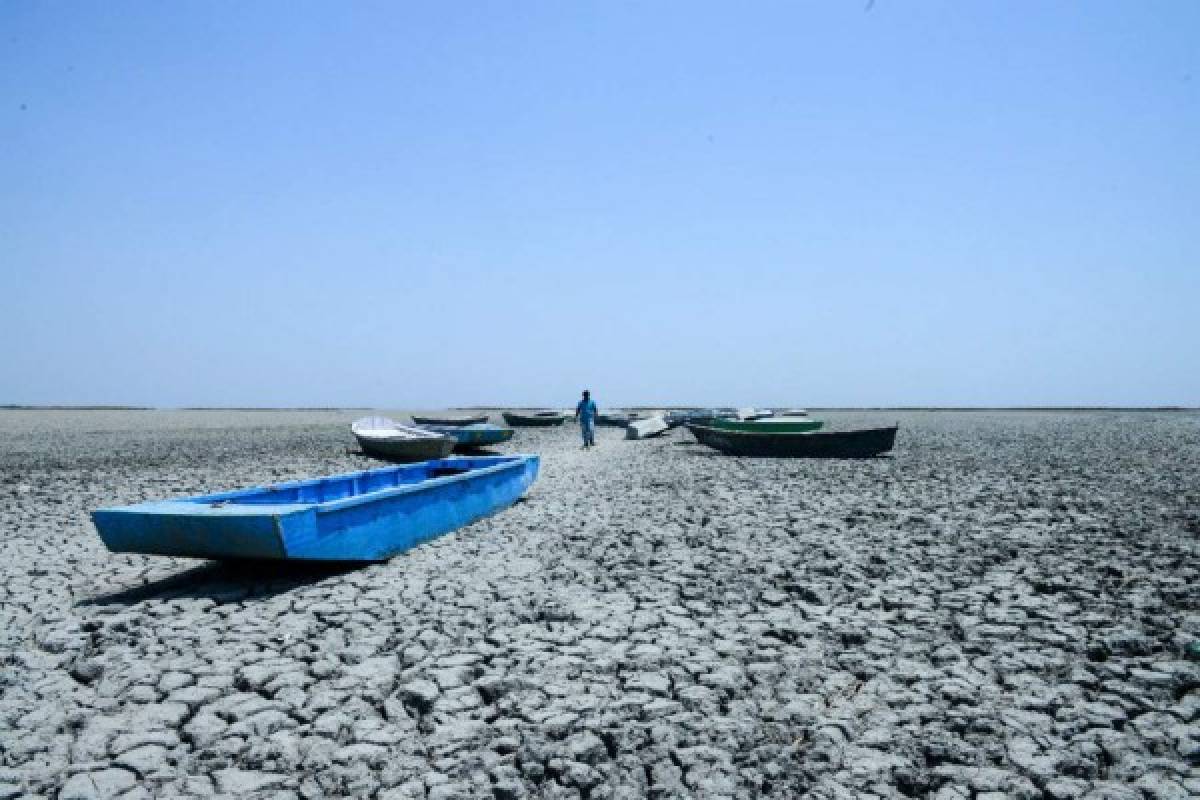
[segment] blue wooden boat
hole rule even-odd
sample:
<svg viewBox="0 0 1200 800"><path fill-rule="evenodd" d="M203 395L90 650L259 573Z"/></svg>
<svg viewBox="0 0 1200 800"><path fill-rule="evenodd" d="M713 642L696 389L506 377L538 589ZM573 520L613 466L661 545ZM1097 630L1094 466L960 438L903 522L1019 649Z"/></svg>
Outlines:
<svg viewBox="0 0 1200 800"><path fill-rule="evenodd" d="M380 561L501 510L518 500L538 476L539 458L535 454L468 458L447 458L366 471L186 498L95 510L91 518L109 551L215 559L259 559L337 561Z"/></svg>
<svg viewBox="0 0 1200 800"><path fill-rule="evenodd" d="M467 452L505 442L511 439L515 433L514 429L489 423L458 426L426 424L419 426L424 429L453 437L457 441L453 449L457 452Z"/></svg>

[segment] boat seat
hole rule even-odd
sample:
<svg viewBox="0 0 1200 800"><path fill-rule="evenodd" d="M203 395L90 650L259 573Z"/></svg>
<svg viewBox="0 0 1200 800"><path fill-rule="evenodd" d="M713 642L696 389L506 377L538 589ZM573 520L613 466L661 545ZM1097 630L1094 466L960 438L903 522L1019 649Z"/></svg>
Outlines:
<svg viewBox="0 0 1200 800"><path fill-rule="evenodd" d="M431 478L437 478L458 475L467 473L470 470L454 467L435 467L430 469L429 474Z"/></svg>

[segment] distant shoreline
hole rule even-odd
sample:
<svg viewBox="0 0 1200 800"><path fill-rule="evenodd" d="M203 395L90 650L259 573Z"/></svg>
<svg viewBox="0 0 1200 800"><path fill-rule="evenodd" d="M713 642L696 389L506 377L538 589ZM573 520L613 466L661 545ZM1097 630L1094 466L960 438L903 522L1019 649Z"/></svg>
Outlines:
<svg viewBox="0 0 1200 800"><path fill-rule="evenodd" d="M0 406L0 410L33 411L59 410L64 411L212 411L216 412L229 411L261 412L326 411L330 412L345 411L371 410L367 407L165 407L106 405L24 405L8 404Z"/></svg>
<svg viewBox="0 0 1200 800"><path fill-rule="evenodd" d="M997 411L1020 412L1039 412L1052 411L1087 412L1110 411L1131 412L1193 412L1200 411L1200 407L1172 406L972 406L890 406L841 407L807 406L806 410L815 411L863 412L868 411L935 412L992 412ZM633 411L662 410L692 410L708 408L716 408L714 406L652 405L650 406L614 406L618 408ZM455 407L451 410L471 411L494 410L516 410L534 408L534 406L499 407L497 406L469 406L465 407ZM783 409L788 407L780 406L763 408Z"/></svg>
<svg viewBox="0 0 1200 800"><path fill-rule="evenodd" d="M897 406L833 407L809 406L809 411L882 412L888 411L905 412L1144 412L1151 413L1200 411L1200 407L1170 406L936 406ZM164 407L113 405L40 405L0 404L0 410L15 411L155 411L240 412L333 412L378 410L371 407ZM461 406L448 409L459 411L498 411L528 409L536 406ZM639 411L658 409L673 409L688 410L709 407L705 406L620 406L625 409Z"/></svg>

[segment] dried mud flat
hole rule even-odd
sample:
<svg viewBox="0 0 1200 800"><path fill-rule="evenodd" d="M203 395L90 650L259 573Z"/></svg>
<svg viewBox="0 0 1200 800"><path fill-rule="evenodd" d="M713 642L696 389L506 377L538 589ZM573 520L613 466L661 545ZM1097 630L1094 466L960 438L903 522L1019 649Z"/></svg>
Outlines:
<svg viewBox="0 0 1200 800"><path fill-rule="evenodd" d="M894 457L853 463L725 458L691 443L686 431L648 442L625 442L604 428L596 451L580 452L574 428L522 431L506 450L542 453L542 475L523 503L384 564L340 571L245 569L106 553L86 518L93 507L363 468L372 462L348 453L347 413L0 412L0 796L103 797L699 797L1174 798L1200 795L1200 676L1197 535L1200 530L1200 418L1191 414L979 413L885 414L903 424ZM828 415L837 426L882 418Z"/></svg>

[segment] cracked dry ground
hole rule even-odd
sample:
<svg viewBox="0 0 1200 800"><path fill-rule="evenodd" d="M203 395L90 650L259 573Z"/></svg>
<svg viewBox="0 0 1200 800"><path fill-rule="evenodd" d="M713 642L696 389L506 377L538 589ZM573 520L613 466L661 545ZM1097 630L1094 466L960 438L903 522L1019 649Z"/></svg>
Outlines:
<svg viewBox="0 0 1200 800"><path fill-rule="evenodd" d="M574 429L520 432L511 449L542 453L542 473L525 502L385 564L333 572L233 568L105 553L85 515L93 507L361 468L370 462L349 453L345 414L0 412L0 570L0 797L558 797L562 798L705 797L1170 798L1200 795L1197 533L1200 528L1200 418L1185 414L904 414L895 457L861 462L745 460L723 457L691 443L686 431L648 442L625 442L603 428L598 450L579 452ZM856 415L829 415L838 427L868 420Z"/></svg>

